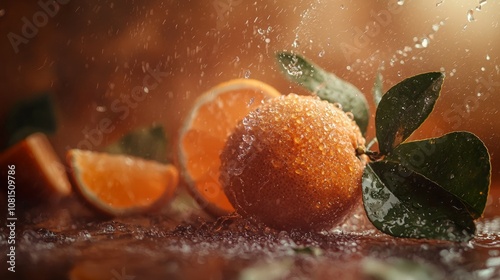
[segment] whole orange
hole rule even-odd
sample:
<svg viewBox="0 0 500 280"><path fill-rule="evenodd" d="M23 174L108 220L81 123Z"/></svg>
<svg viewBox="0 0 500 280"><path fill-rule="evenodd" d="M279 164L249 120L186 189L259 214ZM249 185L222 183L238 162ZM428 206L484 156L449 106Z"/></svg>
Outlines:
<svg viewBox="0 0 500 280"><path fill-rule="evenodd" d="M229 200L240 215L273 228L283 230L297 229L302 231L319 230L327 230L339 223L360 199L361 189L361 182L364 164L356 155L356 148L364 145L365 141L354 121L337 106L315 97L291 95L271 99L248 114L238 125L227 141L221 155L220 181Z"/></svg>

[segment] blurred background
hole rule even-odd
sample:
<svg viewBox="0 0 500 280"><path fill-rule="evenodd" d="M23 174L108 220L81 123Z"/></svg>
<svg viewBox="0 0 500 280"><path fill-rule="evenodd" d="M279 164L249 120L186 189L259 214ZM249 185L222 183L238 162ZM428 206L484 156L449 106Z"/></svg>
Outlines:
<svg viewBox="0 0 500 280"><path fill-rule="evenodd" d="M267 82L285 94L292 92L307 94L304 90L286 80L278 68L274 55L278 51L287 50L299 53L358 87L368 97L373 115L372 86L378 70L384 77L384 91L406 77L429 71L444 71L446 78L441 97L429 119L412 137L416 139L437 136L450 131L467 130L477 134L486 144L492 156L494 186L500 183L500 149L497 144L500 128L497 105L500 100L500 3L495 1L444 0L426 1L352 1L322 0L250 1L236 0L182 1L168 0L128 1L96 0L86 1L56 0L58 1L1 1L0 6L0 127L5 127L7 113L17 102L48 92L54 101L58 127L50 139L61 158L69 148L100 149L133 128L149 125L154 122L163 124L174 146L177 130L195 98L211 87L233 78L253 78ZM373 137L373 116L368 138ZM3 129L0 140L6 142L7 138Z"/></svg>

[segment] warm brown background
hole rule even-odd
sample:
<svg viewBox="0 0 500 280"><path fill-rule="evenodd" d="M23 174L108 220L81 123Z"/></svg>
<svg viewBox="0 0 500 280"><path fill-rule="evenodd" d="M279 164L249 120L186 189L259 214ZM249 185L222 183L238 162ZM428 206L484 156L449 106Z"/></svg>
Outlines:
<svg viewBox="0 0 500 280"><path fill-rule="evenodd" d="M285 80L277 67L273 55L278 50L296 50L360 88L371 102L371 90L377 69L384 60L385 90L405 77L423 72L444 70L447 75L441 98L429 120L414 137L433 137L452 130L467 130L475 133L485 141L493 158L493 180L500 181L500 150L497 145L500 122L497 116L500 97L500 2L490 1L474 14L475 21L468 22L466 12L478 5L477 1L407 1L400 7L382 1L254 1L232 0L188 1L61 1L66 2L26 44L21 44L17 55L7 36L11 32L21 35L24 16L32 22L33 15L42 10L37 2L8 1L1 4L0 31L0 82L1 86L0 123L4 122L6 111L16 102L44 91L53 92L61 127L51 139L61 157L68 147L84 147L81 142L96 137L95 150L114 140L130 129L157 121L164 124L169 134L174 136L193 99L212 86L229 79L246 76L270 83L283 93L307 93ZM125 106L129 111L125 115L123 98L130 97L134 88L142 85L144 77L148 76L148 67L165 73L158 87L149 91L145 100ZM84 134L83 129L94 130L103 119L110 121L113 130L102 134L102 142L96 134ZM414 39L431 35L428 48L416 49ZM392 67L389 62L394 55L397 59ZM413 48L403 54L405 47ZM483 87L481 80L489 82ZM113 103L123 109L113 108ZM439 30L432 30L437 23Z"/></svg>

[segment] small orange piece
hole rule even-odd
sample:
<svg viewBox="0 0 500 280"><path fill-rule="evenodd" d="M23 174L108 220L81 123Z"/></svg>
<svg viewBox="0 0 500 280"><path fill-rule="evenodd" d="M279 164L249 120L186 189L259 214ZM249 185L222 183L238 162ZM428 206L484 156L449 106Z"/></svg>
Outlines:
<svg viewBox="0 0 500 280"><path fill-rule="evenodd" d="M71 194L71 186L66 175L64 167L46 136L41 133L35 133L18 143L8 149L0 155L0 164L4 180L9 179L15 188L16 200L17 204L24 203L30 204L44 202L48 202L48 200L57 199ZM8 187L4 183L3 186Z"/></svg>
<svg viewBox="0 0 500 280"><path fill-rule="evenodd" d="M256 110L249 113L238 125L228 139L221 155L221 181L227 196L241 216L280 230L291 230L314 231L327 230L339 223L350 212L361 198L361 180L365 163L356 156L356 149L364 145L365 141L352 118L334 105L316 97L291 94L267 101Z"/></svg>
<svg viewBox="0 0 500 280"><path fill-rule="evenodd" d="M73 178L78 191L89 204L99 210L111 216L120 216L147 212L162 204L173 197L178 181L178 172L175 166L162 164L157 162L124 155L114 155L74 149L68 151L67 159L72 171Z"/></svg>
<svg viewBox="0 0 500 280"><path fill-rule="evenodd" d="M181 174L188 185L192 194L202 207L215 216L225 215L235 210L228 200L221 187L219 181L220 154L227 138L241 119L249 112L259 106L264 99L281 96L279 92L272 87L260 81L249 79L236 79L218 85L201 95L195 102L180 131L178 157Z"/></svg>

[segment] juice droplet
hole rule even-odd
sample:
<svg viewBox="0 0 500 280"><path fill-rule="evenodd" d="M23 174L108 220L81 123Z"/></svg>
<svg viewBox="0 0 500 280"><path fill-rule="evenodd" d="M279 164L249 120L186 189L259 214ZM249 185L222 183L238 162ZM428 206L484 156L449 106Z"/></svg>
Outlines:
<svg viewBox="0 0 500 280"><path fill-rule="evenodd" d="M354 120L354 116L352 112L347 112L346 115L349 119Z"/></svg>
<svg viewBox="0 0 500 280"><path fill-rule="evenodd" d="M251 71L250 70L246 70L244 74L244 78L248 79L249 77L250 79Z"/></svg>

